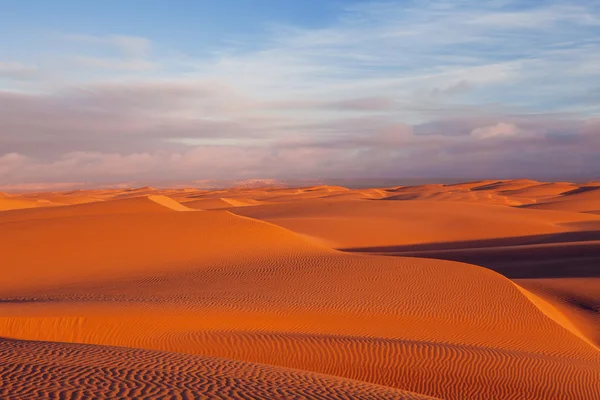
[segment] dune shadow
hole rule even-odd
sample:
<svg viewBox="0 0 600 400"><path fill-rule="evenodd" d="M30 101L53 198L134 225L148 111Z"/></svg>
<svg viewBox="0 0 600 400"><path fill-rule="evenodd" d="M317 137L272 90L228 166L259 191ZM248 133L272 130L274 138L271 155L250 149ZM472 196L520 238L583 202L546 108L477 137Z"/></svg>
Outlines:
<svg viewBox="0 0 600 400"><path fill-rule="evenodd" d="M496 182L491 183L487 184L484 184L480 186L473 187L469 190L474 191L481 191L492 190L497 189L507 182L502 181L498 181Z"/></svg>
<svg viewBox="0 0 600 400"><path fill-rule="evenodd" d="M407 245L376 247L352 248L340 249L347 252L365 253L394 256L429 258L463 262L486 267L502 274L512 279L573 277L600 277L600 231L567 232L562 233L482 240L447 242Z"/></svg>
<svg viewBox="0 0 600 400"><path fill-rule="evenodd" d="M596 186L583 186L578 188L562 193L561 196L567 196L592 191L596 191L596 190L600 191L600 187Z"/></svg>

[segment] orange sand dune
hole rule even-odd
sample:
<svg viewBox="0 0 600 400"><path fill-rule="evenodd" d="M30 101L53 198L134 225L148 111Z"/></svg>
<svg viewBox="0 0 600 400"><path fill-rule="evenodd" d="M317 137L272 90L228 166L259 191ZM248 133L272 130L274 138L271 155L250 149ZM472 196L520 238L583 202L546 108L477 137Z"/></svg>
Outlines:
<svg viewBox="0 0 600 400"><path fill-rule="evenodd" d="M125 348L57 343L0 340L1 379L0 396L16 400L36 398L41 394L47 398L86 398L105 399L128 398L161 399L165 398L190 399L287 399L291 398L320 399L428 399L432 398L389 388L320 374L228 360ZM35 387L35 395L31 387Z"/></svg>
<svg viewBox="0 0 600 400"><path fill-rule="evenodd" d="M204 198L204 199L188 201L184 202L185 206L195 209L203 210L220 209L228 208L233 207L241 207L257 205L261 203L256 200L252 199L234 198Z"/></svg>
<svg viewBox="0 0 600 400"><path fill-rule="evenodd" d="M383 198L383 200L398 200L402 201L413 200L442 201L469 202L477 202L481 204L512 205L519 205L523 204L522 200L512 199L506 196L496 194L487 192L478 192L466 190L450 190L446 188L440 188L441 190L434 190L427 192L411 192L396 194Z"/></svg>
<svg viewBox="0 0 600 400"><path fill-rule="evenodd" d="M528 206L532 208L543 210L554 210L580 212L600 212L600 186L585 186L566 192L554 198L545 201L539 204Z"/></svg>
<svg viewBox="0 0 600 400"><path fill-rule="evenodd" d="M222 198L205 198L205 199L186 201L181 204L185 204L188 207L195 209L204 210L219 209L228 208L233 206Z"/></svg>
<svg viewBox="0 0 600 400"><path fill-rule="evenodd" d="M317 185L319 186L305 187L300 189L304 192L325 192L329 193L334 192L346 192L350 190L351 189L341 186L321 185Z"/></svg>
<svg viewBox="0 0 600 400"><path fill-rule="evenodd" d="M398 246L356 248L349 251L376 254L381 254L406 257L422 257L463 262L480 265L498 272L512 279L537 278L592 277L599 275L598 266L600 259L600 231L584 231L580 232L567 232L559 234L537 235L512 238L453 242L445 242ZM581 240L576 239L581 233Z"/></svg>
<svg viewBox="0 0 600 400"><path fill-rule="evenodd" d="M88 195L84 193L78 192L80 193L39 193L29 194L22 197L29 200L46 202L50 203L54 205L66 205L79 204L98 201L103 199L101 196Z"/></svg>
<svg viewBox="0 0 600 400"><path fill-rule="evenodd" d="M12 222L10 234L3 235L1 242L9 244L15 257L8 256L7 264L21 267L4 278L0 290L5 300L0 321L0 335L18 338L121 345L217 356L321 372L446 398L498 396L509 399L526 393L551 398L553 393L568 391L588 395L597 389L599 358L597 350L558 323L549 318L504 277L480 268L446 262L344 254L320 247L283 228L223 212L185 213L171 211L151 214L109 214ZM45 259L27 253L24 246L32 241L52 246L40 249ZM514 377L510 366L527 365L527 370ZM478 380L464 386L464 374L475 374ZM535 381L541 370L547 375L547 381ZM479 365L482 369L469 372L469 364ZM379 353L392 364L380 364ZM433 358L442 368L424 362ZM53 239L60 225L61 237ZM378 372L382 368L394 374Z"/></svg>
<svg viewBox="0 0 600 400"><path fill-rule="evenodd" d="M505 195L528 197L536 199L559 195L577 188L575 184L568 182L553 182L551 183L543 183L538 185L528 186L519 189L507 190L503 190L501 193Z"/></svg>
<svg viewBox="0 0 600 400"><path fill-rule="evenodd" d="M375 246L437 246L441 243L456 243L464 252L481 241L500 249L500 243L510 247L507 258L542 260L542 254L566 254L568 246L585 246L593 257L595 232L600 232L600 216L574 212L550 211L438 199L434 201L386 201L351 197L352 189L319 187L289 190L189 192L190 197L177 191L177 202L162 190L112 191L95 203L0 212L0 252L5 267L0 279L0 336L17 340L0 340L0 378L24 398L39 387L49 396L60 388L73 397L90 385L107 398L122 388L135 398L139 390L159 398L192 387L200 393L215 391L244 398L284 398L295 392L299 398L422 398L416 394L446 399L588 399L600 397L600 350L597 343L596 285L566 277L539 283L538 278L514 282L491 270L474 265L431 258L414 258L340 252L331 247L364 249ZM191 203L213 199L260 200L270 199L268 204L189 213ZM366 193L386 195L390 190L374 189ZM48 343L40 341L83 343L96 346ZM530 250L528 246L555 246ZM592 309L580 312L581 304Z"/></svg>
<svg viewBox="0 0 600 400"><path fill-rule="evenodd" d="M549 302L566 315L568 315L573 324L588 338L600 348L600 277L587 277L582 278L522 279L516 280L517 283L528 290Z"/></svg>
<svg viewBox="0 0 600 400"><path fill-rule="evenodd" d="M189 208L182 204L166 196L162 195L148 195L148 200L165 207L174 211L196 211L193 209Z"/></svg>
<svg viewBox="0 0 600 400"><path fill-rule="evenodd" d="M148 197L136 197L132 198L104 201L91 203L79 204L67 207L50 207L42 209L36 208L32 209L8 211L0 214L0 223L16 221L23 221L41 219L76 217L111 214L134 214L157 213L165 213L171 210Z"/></svg>
<svg viewBox="0 0 600 400"><path fill-rule="evenodd" d="M464 182L444 185L445 187L453 189L465 190L469 190L473 188L478 187L484 186L500 182L501 181L493 180L479 180L481 181L468 182Z"/></svg>
<svg viewBox="0 0 600 400"><path fill-rule="evenodd" d="M585 228L593 227L600 228L600 216L550 211L541 211L473 203L426 201L405 201L401 202L372 200L329 202L311 200L230 210L237 214L265 220L284 227L307 236L318 238L336 248L370 247L420 243L470 240L543 234L560 232L579 229L577 223L588 223Z"/></svg>
<svg viewBox="0 0 600 400"><path fill-rule="evenodd" d="M29 200L18 197L0 197L0 211L9 210L22 209L38 207L44 205L37 201Z"/></svg>
<svg viewBox="0 0 600 400"><path fill-rule="evenodd" d="M154 194L159 190L157 189L149 186L145 186L147 187L143 187L134 189L125 189L121 191L115 197L121 198L125 198L143 196Z"/></svg>
<svg viewBox="0 0 600 400"><path fill-rule="evenodd" d="M486 204L517 206L534 202L541 198L546 198L572 189L577 186L569 183L543 184L535 181L525 180L514 180L510 181L482 181L447 185L435 184L404 187L388 190L389 195L384 200L428 200L445 201L476 202Z"/></svg>
<svg viewBox="0 0 600 400"><path fill-rule="evenodd" d="M387 191L391 194L385 198L389 200L426 200L449 201L476 202L487 204L491 204L515 206L534 203L549 200L558 195L579 188L575 184L567 182L544 183L528 180L510 180L506 181L484 181L446 185L426 185L410 187L403 187Z"/></svg>
<svg viewBox="0 0 600 400"><path fill-rule="evenodd" d="M332 196L333 194L346 193L350 190L340 186L316 186L316 187L289 189L283 189L271 191L270 193L262 197L257 198L257 200L268 202L283 202L292 201L313 199Z"/></svg>
<svg viewBox="0 0 600 400"><path fill-rule="evenodd" d="M350 190L333 192L319 197L319 199L342 200L374 199L379 199L384 197L388 195L387 191L383 189L358 189L354 190Z"/></svg>
<svg viewBox="0 0 600 400"><path fill-rule="evenodd" d="M96 277L98 273L105 274L127 275L137 272L149 272L169 265L176 268L187 265L204 264L213 259L228 259L229 240L237 242L236 251L248 250L248 257L260 251L259 245L265 241L271 242L270 252L283 255L311 245L300 243L290 247L288 237L297 237L293 233L274 226L238 217L227 212L195 213L180 213L146 198L135 198L61 208L49 208L48 218L39 217L39 213L33 218L27 220L24 210L10 213L0 222L7 229L0 229L0 239L6 265L22 265L32 269L13 268L4 274L0 288L14 288L23 285L34 286L38 283L56 284ZM62 218L55 215L70 209L71 213ZM36 253L27 250L31 243L36 243Z"/></svg>
<svg viewBox="0 0 600 400"><path fill-rule="evenodd" d="M536 181L527 179L515 179L517 180L498 181L491 183L481 185L472 187L470 190L479 191L483 190L488 191L492 190L495 191L521 190L530 187L539 185L541 183Z"/></svg>
<svg viewBox="0 0 600 400"><path fill-rule="evenodd" d="M425 185L409 186L400 186L392 189L388 189L389 192L394 192L398 193L405 192L426 192L444 190L445 185L441 184L423 184Z"/></svg>

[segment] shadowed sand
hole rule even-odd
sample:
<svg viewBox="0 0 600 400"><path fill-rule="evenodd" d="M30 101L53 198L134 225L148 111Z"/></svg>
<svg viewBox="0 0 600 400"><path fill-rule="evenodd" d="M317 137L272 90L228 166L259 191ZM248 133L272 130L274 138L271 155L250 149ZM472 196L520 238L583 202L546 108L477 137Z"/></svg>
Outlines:
<svg viewBox="0 0 600 400"><path fill-rule="evenodd" d="M600 216L580 210L541 210L521 206L579 193L576 184L521 180L355 190L328 186L292 189L235 189L220 191L138 189L134 190L91 191L13 196L23 201L50 199L51 205L0 212L0 245L5 267L0 285L0 337L14 339L0 342L3 380L11 380L25 399L31 388L23 376L60 376L69 391L92 382L108 382L100 395L108 397L130 377L133 391L169 394L193 387L197 395L210 397L215 390L249 397L280 395L314 398L422 398L403 391L445 399L597 398L600 394L600 365L597 281L582 277L597 277ZM168 370L167 385L140 378ZM98 200L77 205L76 196ZM47 341L94 345L55 344ZM58 388L48 384L47 393Z"/></svg>

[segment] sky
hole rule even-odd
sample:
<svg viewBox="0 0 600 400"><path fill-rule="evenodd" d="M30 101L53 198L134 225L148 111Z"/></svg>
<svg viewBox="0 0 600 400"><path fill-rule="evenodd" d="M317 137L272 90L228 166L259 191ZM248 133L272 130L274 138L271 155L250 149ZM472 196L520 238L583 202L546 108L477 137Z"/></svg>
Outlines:
<svg viewBox="0 0 600 400"><path fill-rule="evenodd" d="M76 186L85 183L218 180L223 179L500 179L524 177L545 180L585 180L600 178L600 1L536 0L390 0L386 1L342 0L143 0L68 1L0 0L0 188Z"/></svg>

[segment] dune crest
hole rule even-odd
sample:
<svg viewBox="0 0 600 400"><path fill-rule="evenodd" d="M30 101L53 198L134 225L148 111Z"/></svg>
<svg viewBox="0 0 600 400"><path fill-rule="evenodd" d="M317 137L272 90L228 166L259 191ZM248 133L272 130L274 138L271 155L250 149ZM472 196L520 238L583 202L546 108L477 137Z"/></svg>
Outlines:
<svg viewBox="0 0 600 400"><path fill-rule="evenodd" d="M571 332L576 336L580 338L595 349L600 351L600 348L592 339L588 337L582 332L578 328L567 315L564 314L553 305L542 298L535 295L517 284L515 286L545 315L567 330Z"/></svg>
<svg viewBox="0 0 600 400"><path fill-rule="evenodd" d="M149 195L148 199L160 205L175 211L196 211L180 203L166 196L162 195Z"/></svg>

